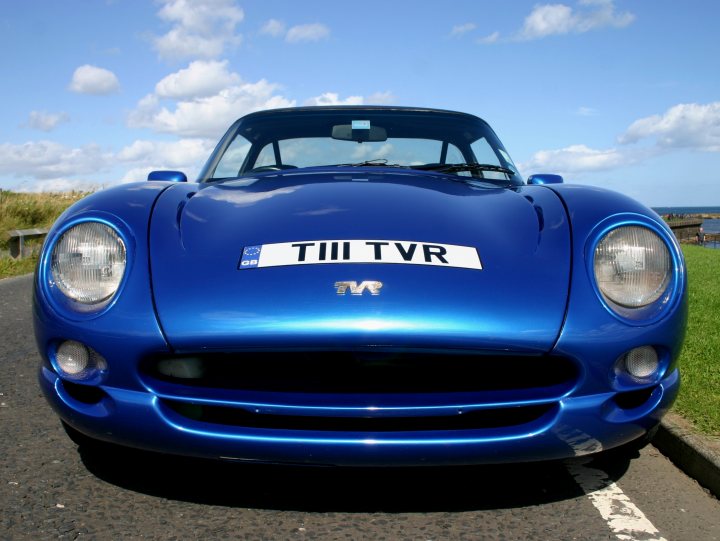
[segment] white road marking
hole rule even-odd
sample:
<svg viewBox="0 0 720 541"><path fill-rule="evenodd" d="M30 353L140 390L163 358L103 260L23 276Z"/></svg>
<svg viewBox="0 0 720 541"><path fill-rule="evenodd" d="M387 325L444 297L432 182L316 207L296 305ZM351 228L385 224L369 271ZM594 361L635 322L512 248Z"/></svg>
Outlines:
<svg viewBox="0 0 720 541"><path fill-rule="evenodd" d="M611 480L605 472L587 465L592 460L588 458L584 461L570 461L566 463L568 470L599 512L608 525L613 534L619 539L625 541L641 540L646 541L667 541L660 534L656 527L650 522L638 507L631 502L627 495Z"/></svg>

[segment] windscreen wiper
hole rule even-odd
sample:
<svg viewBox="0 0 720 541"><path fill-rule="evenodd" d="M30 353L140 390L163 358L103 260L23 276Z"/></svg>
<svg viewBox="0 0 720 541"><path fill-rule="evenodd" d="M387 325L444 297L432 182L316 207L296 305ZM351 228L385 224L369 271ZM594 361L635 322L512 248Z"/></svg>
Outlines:
<svg viewBox="0 0 720 541"><path fill-rule="evenodd" d="M454 164L429 164L414 166L411 167L414 169L436 171L446 173L451 173L464 171L468 171L472 172L477 171L482 172L484 171L499 172L512 176L516 175L516 172L511 169L501 166L489 164L473 163L458 163Z"/></svg>
<svg viewBox="0 0 720 541"><path fill-rule="evenodd" d="M379 159L374 159L356 163L351 163L337 164L334 166L343 167L341 166L356 167L370 167L374 166L383 167L407 167L399 164L389 164L387 159L381 158L377 158Z"/></svg>

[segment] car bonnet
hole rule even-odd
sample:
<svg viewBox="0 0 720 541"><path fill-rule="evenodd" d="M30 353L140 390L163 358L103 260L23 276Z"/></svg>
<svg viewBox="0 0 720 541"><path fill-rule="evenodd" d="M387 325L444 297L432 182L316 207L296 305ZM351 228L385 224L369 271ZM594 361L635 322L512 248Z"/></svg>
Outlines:
<svg viewBox="0 0 720 541"><path fill-rule="evenodd" d="M377 346L539 352L550 350L559 334L566 308L570 266L570 234L566 212L556 194L542 186L507 189L452 180L450 176L408 171L337 170L320 173L295 172L203 186L189 184L168 189L158 202L152 218L150 234L151 276L158 318L169 342L176 351L237 350L248 348L336 348Z"/></svg>

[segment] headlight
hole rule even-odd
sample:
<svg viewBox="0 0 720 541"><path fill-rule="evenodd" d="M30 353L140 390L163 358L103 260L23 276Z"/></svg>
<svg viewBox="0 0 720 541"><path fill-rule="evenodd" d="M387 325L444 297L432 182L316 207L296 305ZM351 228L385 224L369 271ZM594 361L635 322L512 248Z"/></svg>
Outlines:
<svg viewBox="0 0 720 541"><path fill-rule="evenodd" d="M624 226L613 230L606 234L596 246L594 256L594 273L599 290L605 299L623 307L632 308L641 308L658 300L666 292L672 276L672 260L665 242L655 233L649 229L641 226Z"/></svg>
<svg viewBox="0 0 720 541"><path fill-rule="evenodd" d="M126 266L126 249L122 239L116 231L103 223L95 222L85 222L75 226L64 232L53 248L51 259L51 269L53 280L64 295L80 303L89 305L101 303L114 295L120 285Z"/></svg>

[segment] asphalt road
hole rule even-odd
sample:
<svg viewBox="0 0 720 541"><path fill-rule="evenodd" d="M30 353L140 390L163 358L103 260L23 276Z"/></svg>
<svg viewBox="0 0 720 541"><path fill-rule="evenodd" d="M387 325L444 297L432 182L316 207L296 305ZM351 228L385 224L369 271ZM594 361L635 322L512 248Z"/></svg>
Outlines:
<svg viewBox="0 0 720 541"><path fill-rule="evenodd" d="M651 446L636 454L607 454L593 460L518 466L396 470L359 470L249 466L164 457L135 451L92 453L80 450L70 441L40 394L36 381L38 358L32 336L30 309L31 277L0 280L0 539L415 539L517 539L588 540L617 539L720 540L720 503L680 471Z"/></svg>

